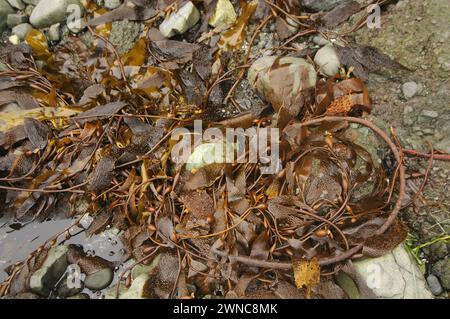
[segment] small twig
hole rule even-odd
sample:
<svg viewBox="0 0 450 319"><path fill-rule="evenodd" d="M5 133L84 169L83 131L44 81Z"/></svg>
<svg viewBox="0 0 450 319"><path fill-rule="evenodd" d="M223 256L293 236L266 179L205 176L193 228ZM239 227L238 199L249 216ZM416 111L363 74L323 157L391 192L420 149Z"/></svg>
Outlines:
<svg viewBox="0 0 450 319"><path fill-rule="evenodd" d="M88 181L65 189L58 189L54 190L48 189L32 189L13 187L0 185L0 189L8 190L13 191L34 192L43 193L63 193L68 192L84 194L86 192L76 189L87 185Z"/></svg>
<svg viewBox="0 0 450 319"><path fill-rule="evenodd" d="M433 165L434 155L434 150L431 144L432 143L428 143L430 144L431 154L428 166L424 176L420 187L414 195L413 197L408 204L403 207L404 208L410 206L410 205L415 203L416 200L422 193L425 186L428 181L429 175L431 171Z"/></svg>
<svg viewBox="0 0 450 319"><path fill-rule="evenodd" d="M414 150L406 149L402 149L403 153L408 156L427 158L429 158L433 157L434 160L449 161L450 161L450 154L434 154L424 153Z"/></svg>

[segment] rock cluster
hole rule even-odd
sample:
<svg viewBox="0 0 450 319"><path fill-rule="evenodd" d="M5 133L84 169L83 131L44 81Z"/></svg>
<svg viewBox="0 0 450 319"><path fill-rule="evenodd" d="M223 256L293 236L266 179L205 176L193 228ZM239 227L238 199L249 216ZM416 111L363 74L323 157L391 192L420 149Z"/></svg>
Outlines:
<svg viewBox="0 0 450 319"><path fill-rule="evenodd" d="M61 245L50 249L44 262L40 268L31 275L29 284L31 292L42 297L47 297L52 293L61 298L79 298L84 299L85 295L80 295L82 291L86 288L94 292L102 290L108 287L113 280L114 276L112 264L102 258L98 257L87 256L81 247L72 245L67 246Z"/></svg>

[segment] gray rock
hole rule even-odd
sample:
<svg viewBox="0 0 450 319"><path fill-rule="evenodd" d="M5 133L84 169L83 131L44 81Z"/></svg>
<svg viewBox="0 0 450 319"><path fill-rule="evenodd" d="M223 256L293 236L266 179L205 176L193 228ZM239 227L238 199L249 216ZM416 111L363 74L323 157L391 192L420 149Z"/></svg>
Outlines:
<svg viewBox="0 0 450 319"><path fill-rule="evenodd" d="M113 279L114 275L113 271L109 268L104 268L94 273L87 276L86 276L84 284L85 284L85 287L93 291L97 291L102 290L108 287L111 283Z"/></svg>
<svg viewBox="0 0 450 319"><path fill-rule="evenodd" d="M169 38L174 36L177 34L182 34L195 25L200 19L200 13L193 3L189 1L177 11L173 13L164 20L161 24L159 28L160 31L164 37Z"/></svg>
<svg viewBox="0 0 450 319"><path fill-rule="evenodd" d="M348 0L302 0L303 8L308 10L311 11L317 12L322 11L328 11Z"/></svg>
<svg viewBox="0 0 450 319"><path fill-rule="evenodd" d="M51 41L58 41L62 38L61 37L60 23L58 23L51 26L48 31L48 40Z"/></svg>
<svg viewBox="0 0 450 319"><path fill-rule="evenodd" d="M326 45L317 52L315 56L314 61L318 66L321 73L327 76L335 76L339 71L341 64L338 56L335 49L332 45Z"/></svg>
<svg viewBox="0 0 450 319"><path fill-rule="evenodd" d="M421 116L424 117L428 118L433 119L437 118L439 115L439 113L435 111L429 110L424 110L421 112Z"/></svg>
<svg viewBox="0 0 450 319"><path fill-rule="evenodd" d="M430 299L434 297L427 288L426 282L414 259L402 245L400 245L387 255L377 258L369 258L354 262L354 266L359 273L366 281L368 287L371 288L378 298L395 299Z"/></svg>
<svg viewBox="0 0 450 319"><path fill-rule="evenodd" d="M110 9L110 10L115 9L121 5L122 4L122 0L105 0L104 5L105 8Z"/></svg>
<svg viewBox="0 0 450 319"><path fill-rule="evenodd" d="M28 21L28 17L26 15L18 14L9 14L7 17L7 24L10 29L11 27L11 29L20 24L26 23Z"/></svg>
<svg viewBox="0 0 450 319"><path fill-rule="evenodd" d="M409 99L413 97L417 94L418 90L418 85L416 82L410 81L412 82L407 82L402 85L402 90L403 94L406 99Z"/></svg>
<svg viewBox="0 0 450 319"><path fill-rule="evenodd" d="M12 30L12 34L17 35L20 40L22 41L26 38L27 34L34 28L30 25L31 24L25 23L15 26Z"/></svg>
<svg viewBox="0 0 450 319"><path fill-rule="evenodd" d="M18 45L20 44L20 40L17 35L11 35L8 39L8 41L14 45Z"/></svg>
<svg viewBox="0 0 450 319"><path fill-rule="evenodd" d="M447 258L439 261L432 267L432 274L433 274L438 277L441 284L443 288L445 288L448 292L450 289L450 260L447 256Z"/></svg>
<svg viewBox="0 0 450 319"><path fill-rule="evenodd" d="M295 102L294 100L298 97L300 92L315 86L317 79L316 72L313 66L304 59L293 57L284 57L280 58L275 56L265 56L255 61L249 70L248 79L254 90L263 98L273 103L275 107L283 104L287 105ZM280 91L279 87L275 89L274 85L279 85L278 81L275 82L273 78L275 75L279 78L284 77L286 81L286 90ZM279 65L275 71L270 69L277 59ZM306 80L302 79L306 71Z"/></svg>
<svg viewBox="0 0 450 319"><path fill-rule="evenodd" d="M0 32L4 32L3 31L7 25L7 16L15 12L13 7L5 0L0 0Z"/></svg>
<svg viewBox="0 0 450 319"><path fill-rule="evenodd" d="M443 293L443 289L437 277L436 276L431 274L427 278L427 282L432 293L436 296L438 296L442 294Z"/></svg>
<svg viewBox="0 0 450 319"><path fill-rule="evenodd" d="M14 8L21 10L23 10L25 8L25 4L24 3L22 0L8 0L9 4Z"/></svg>
<svg viewBox="0 0 450 319"><path fill-rule="evenodd" d="M30 288L32 292L42 296L47 296L54 287L57 282L65 272L68 265L67 256L68 249L67 246L58 246L50 249L46 258L42 266L35 272L34 272L30 278Z"/></svg>
<svg viewBox="0 0 450 319"><path fill-rule="evenodd" d="M312 40L314 43L320 46L324 46L330 44L330 41L319 35L318 36L314 36Z"/></svg>
<svg viewBox="0 0 450 319"><path fill-rule="evenodd" d="M48 27L56 23L62 22L66 20L75 11L69 10L72 8L71 5L77 6L79 9L81 14L83 13L84 9L82 5L79 0L41 0L34 9L31 15L30 19L30 23L37 28L41 28ZM77 18L82 18L80 17L74 17Z"/></svg>

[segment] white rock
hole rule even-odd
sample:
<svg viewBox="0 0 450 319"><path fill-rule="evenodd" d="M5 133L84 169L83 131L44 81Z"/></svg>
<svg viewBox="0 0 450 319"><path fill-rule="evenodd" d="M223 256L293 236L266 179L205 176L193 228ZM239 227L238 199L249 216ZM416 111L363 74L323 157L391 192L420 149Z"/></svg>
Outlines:
<svg viewBox="0 0 450 319"><path fill-rule="evenodd" d="M2 32L6 26L7 24L7 18L8 14L11 14L15 12L13 7L5 0L0 0L0 32Z"/></svg>
<svg viewBox="0 0 450 319"><path fill-rule="evenodd" d="M327 76L335 76L339 71L341 64L338 56L335 49L332 45L327 45L317 51L314 61L320 69L321 73Z"/></svg>
<svg viewBox="0 0 450 319"><path fill-rule="evenodd" d="M378 258L372 258L354 262L354 266L359 273L366 281L368 287L372 289L378 298L395 299L430 299L434 297L428 289L424 277L414 259L408 252L402 244L386 255Z"/></svg>
<svg viewBox="0 0 450 319"><path fill-rule="evenodd" d="M418 91L418 85L416 82L410 81L412 82L407 82L402 85L402 90L403 94L406 99L409 99L415 96Z"/></svg>
<svg viewBox="0 0 450 319"><path fill-rule="evenodd" d="M13 45L17 45L20 44L20 40L18 36L17 35L13 35L9 37L9 42L13 44Z"/></svg>
<svg viewBox="0 0 450 319"><path fill-rule="evenodd" d="M84 229L88 229L94 220L94 218L87 213L84 215L83 215L79 222L80 226L84 228Z"/></svg>
<svg viewBox="0 0 450 319"><path fill-rule="evenodd" d="M67 257L68 247L66 246L57 246L50 249L46 258L42 266L35 272L34 272L30 278L30 287L31 291L42 296L47 296L54 287L54 286L64 273L68 265Z"/></svg>
<svg viewBox="0 0 450 319"><path fill-rule="evenodd" d="M9 4L14 8L21 10L23 10L25 8L25 4L24 3L22 0L8 0Z"/></svg>
<svg viewBox="0 0 450 319"><path fill-rule="evenodd" d="M296 103L299 93L316 85L317 77L314 67L304 59L293 57L284 57L280 58L275 56L265 56L255 61L249 70L248 79L250 83L260 96L266 100L271 102L275 108L281 105L287 105L291 103ZM277 60L277 67L273 69L271 68Z"/></svg>
<svg viewBox="0 0 450 319"><path fill-rule="evenodd" d="M105 4L104 5L106 9L112 10L117 8L122 4L122 0L105 0Z"/></svg>
<svg viewBox="0 0 450 319"><path fill-rule="evenodd" d="M208 22L211 26L216 27L220 27L230 25L237 21L237 16L233 6L229 0L218 0L215 8Z"/></svg>
<svg viewBox="0 0 450 319"><path fill-rule="evenodd" d="M34 9L30 17L30 23L37 28L41 28L48 27L52 25L60 22L64 22L69 17L71 17L73 21L82 17L84 10L83 6L79 0L41 0Z"/></svg>
<svg viewBox="0 0 450 319"><path fill-rule="evenodd" d="M164 37L168 38L172 37L177 34L182 34L195 25L200 19L200 14L198 10L190 0L182 7L176 12L172 14L162 22L159 28Z"/></svg>
<svg viewBox="0 0 450 319"><path fill-rule="evenodd" d="M48 40L51 41L59 41L61 36L60 27L60 23L58 23L53 25L49 28L48 35Z"/></svg>
<svg viewBox="0 0 450 319"><path fill-rule="evenodd" d="M289 17L286 17L286 21L288 29L291 33L295 33L299 30L300 26L297 21Z"/></svg>
<svg viewBox="0 0 450 319"><path fill-rule="evenodd" d="M194 150L187 160L186 165L186 170L193 172L201 168L214 163L229 163L233 162L234 154L236 147L234 144L230 145L223 141L219 142L213 143L205 143L201 145L194 149Z"/></svg>

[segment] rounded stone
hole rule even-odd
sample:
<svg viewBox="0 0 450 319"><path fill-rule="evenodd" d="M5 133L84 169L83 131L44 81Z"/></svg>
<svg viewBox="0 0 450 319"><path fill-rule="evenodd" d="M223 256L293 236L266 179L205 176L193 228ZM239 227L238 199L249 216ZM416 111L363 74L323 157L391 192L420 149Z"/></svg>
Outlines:
<svg viewBox="0 0 450 319"><path fill-rule="evenodd" d="M84 283L86 288L87 288L93 291L98 291L106 288L110 285L113 280L114 275L113 271L109 268L104 268L92 274L87 276Z"/></svg>
<svg viewBox="0 0 450 319"><path fill-rule="evenodd" d="M336 51L332 45L327 45L317 51L314 61L317 65L319 67L319 71L323 74L327 76L335 76L339 71L341 64L338 56Z"/></svg>
<svg viewBox="0 0 450 319"><path fill-rule="evenodd" d="M54 24L65 21L68 17L72 17L72 21L82 17L84 9L82 5L79 0L41 0L34 9L30 17L30 23L37 28L42 28L49 27Z"/></svg>
<svg viewBox="0 0 450 319"><path fill-rule="evenodd" d="M418 90L418 85L416 82L410 81L412 82L407 82L402 85L402 90L403 94L406 99L409 99L413 97L417 94Z"/></svg>
<svg viewBox="0 0 450 319"><path fill-rule="evenodd" d="M431 274L427 278L427 282L429 286L430 290L433 294L433 295L438 296L442 294L443 293L443 289L437 277L436 276Z"/></svg>
<svg viewBox="0 0 450 319"><path fill-rule="evenodd" d="M290 105L296 101L302 91L315 87L317 80L316 72L313 66L309 62L302 58L292 57L265 56L255 61L249 70L248 79L252 87L262 98L271 103L276 110L282 105Z"/></svg>
<svg viewBox="0 0 450 319"><path fill-rule="evenodd" d="M16 26L12 29L12 34L16 35L22 41L26 38L27 34L33 29L31 25L27 23L23 23Z"/></svg>
<svg viewBox="0 0 450 319"><path fill-rule="evenodd" d="M446 258L437 262L432 268L432 274L433 274L438 277L441 284L443 288L445 288L447 291L450 290L450 259Z"/></svg>

